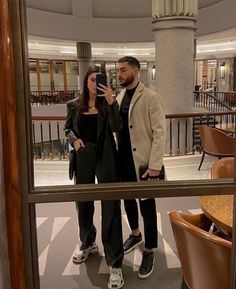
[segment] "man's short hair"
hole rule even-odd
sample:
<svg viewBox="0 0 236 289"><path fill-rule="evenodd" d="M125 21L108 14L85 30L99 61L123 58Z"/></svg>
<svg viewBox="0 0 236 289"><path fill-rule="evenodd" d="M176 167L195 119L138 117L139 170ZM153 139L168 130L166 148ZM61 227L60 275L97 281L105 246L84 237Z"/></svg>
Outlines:
<svg viewBox="0 0 236 289"><path fill-rule="evenodd" d="M134 57L130 56L125 56L121 58L118 61L118 63L123 63L127 62L130 66L135 67L136 67L140 70L141 67L140 64L139 60Z"/></svg>

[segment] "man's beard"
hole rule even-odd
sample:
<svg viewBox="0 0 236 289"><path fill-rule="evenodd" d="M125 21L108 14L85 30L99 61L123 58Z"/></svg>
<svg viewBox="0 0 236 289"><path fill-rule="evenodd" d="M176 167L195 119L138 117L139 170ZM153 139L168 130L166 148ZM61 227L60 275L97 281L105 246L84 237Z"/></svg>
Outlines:
<svg viewBox="0 0 236 289"><path fill-rule="evenodd" d="M132 73L130 76L126 78L126 80L122 83L119 84L123 87L126 87L134 81L134 77Z"/></svg>

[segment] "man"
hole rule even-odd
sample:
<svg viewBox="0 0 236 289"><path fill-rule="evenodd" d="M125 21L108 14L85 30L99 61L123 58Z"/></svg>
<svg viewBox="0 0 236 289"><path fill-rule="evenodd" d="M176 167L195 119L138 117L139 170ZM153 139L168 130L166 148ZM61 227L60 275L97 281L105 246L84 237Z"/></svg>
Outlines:
<svg viewBox="0 0 236 289"><path fill-rule="evenodd" d="M161 98L159 94L147 88L139 81L140 63L136 58L129 56L118 59L117 68L117 72L120 84L125 89L117 96L117 100L120 107L120 113L123 123L122 129L118 136L118 145L121 181L138 181L142 178L147 178L148 181L157 181L162 166L165 144L165 123L164 106ZM138 272L138 276L143 279L147 278L153 271L155 259L153 248L157 248L157 221L155 199L145 199L139 201L140 208L144 223L145 246L141 264ZM142 236L139 228L137 203L134 199L124 201L127 215L131 231L129 238L124 243L124 252L127 253L131 251L142 242ZM141 177L139 174L140 168L147 166Z"/></svg>

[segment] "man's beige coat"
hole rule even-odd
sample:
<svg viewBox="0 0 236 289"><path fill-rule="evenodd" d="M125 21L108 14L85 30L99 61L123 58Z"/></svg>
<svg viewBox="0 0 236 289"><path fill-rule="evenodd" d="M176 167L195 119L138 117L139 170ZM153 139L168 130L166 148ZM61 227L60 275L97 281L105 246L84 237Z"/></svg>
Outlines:
<svg viewBox="0 0 236 289"><path fill-rule="evenodd" d="M129 128L132 151L135 167L137 178L139 181L139 169L140 165L148 165L150 169L160 170L162 165L165 148L166 132L166 125L163 101L158 93L147 88L140 82L132 98L129 109ZM120 107L125 93L124 89L117 97L117 101Z"/></svg>

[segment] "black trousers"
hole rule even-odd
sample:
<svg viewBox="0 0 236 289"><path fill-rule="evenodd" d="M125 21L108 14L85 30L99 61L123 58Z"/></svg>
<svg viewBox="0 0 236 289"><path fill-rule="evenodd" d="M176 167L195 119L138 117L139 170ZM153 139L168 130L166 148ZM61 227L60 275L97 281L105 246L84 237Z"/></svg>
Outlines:
<svg viewBox="0 0 236 289"><path fill-rule="evenodd" d="M145 247L148 249L156 248L158 243L157 224L157 219L155 199L152 198L143 200L139 199L139 203L141 214L143 218L144 228L145 243ZM137 181L135 169L132 155L125 156L121 154L119 158L120 162L119 164L121 181L126 182L133 181ZM131 230L139 229L138 215L138 211L137 202L134 198L130 200L124 200L125 209Z"/></svg>
<svg viewBox="0 0 236 289"><path fill-rule="evenodd" d="M108 265L117 268L121 267L123 259L123 250L122 227L120 204L120 200L116 200L112 201L101 201L102 226L102 240L104 248L105 256ZM106 180L106 176L101 176L96 167L96 145L87 142L85 148L80 148L77 153L76 169L76 184L87 184L95 182L95 176L97 176L99 182L110 182ZM88 202L77 202L76 205L78 213L78 218L80 233L81 246L86 248L94 242L96 238L96 229L93 222L94 210L94 204L93 200Z"/></svg>

